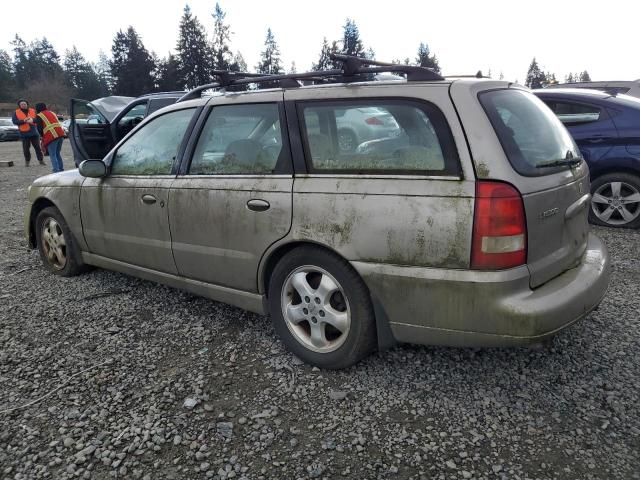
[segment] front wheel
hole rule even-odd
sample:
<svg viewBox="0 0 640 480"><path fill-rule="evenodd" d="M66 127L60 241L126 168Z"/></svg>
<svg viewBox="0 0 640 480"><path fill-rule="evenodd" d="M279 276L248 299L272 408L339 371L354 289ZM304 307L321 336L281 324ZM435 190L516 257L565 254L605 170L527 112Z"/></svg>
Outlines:
<svg viewBox="0 0 640 480"><path fill-rule="evenodd" d="M626 173L612 173L596 178L592 183L592 197L590 213L590 222L597 224L612 227L640 228L640 177Z"/></svg>
<svg viewBox="0 0 640 480"><path fill-rule="evenodd" d="M37 247L42 261L46 268L53 273L60 276L74 276L84 272L86 268L82 262L80 256L80 252L76 244L72 234L59 210L54 207L47 207L38 214L35 225L36 229L36 233Z"/></svg>
<svg viewBox="0 0 640 480"><path fill-rule="evenodd" d="M279 262L272 273L269 288L269 305L274 328L289 350L308 363L323 368L339 369L348 367L356 363L375 349L376 335L374 315L367 287L359 276L348 263L338 256L319 247L305 246L293 250Z"/></svg>

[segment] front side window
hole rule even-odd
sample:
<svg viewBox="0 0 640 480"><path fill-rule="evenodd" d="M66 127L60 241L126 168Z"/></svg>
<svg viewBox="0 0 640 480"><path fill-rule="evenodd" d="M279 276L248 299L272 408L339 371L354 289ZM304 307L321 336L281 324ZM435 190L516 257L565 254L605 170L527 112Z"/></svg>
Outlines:
<svg viewBox="0 0 640 480"><path fill-rule="evenodd" d="M384 174L397 173L438 175L459 174L459 161L451 132L442 112L430 104L401 100L372 100L358 101L334 101L310 102L301 105L305 141L311 169L320 173L334 172L357 173L377 173Z"/></svg>
<svg viewBox="0 0 640 480"><path fill-rule="evenodd" d="M273 173L281 153L283 144L278 104L273 103L259 104L229 105L217 106L213 108L205 123L193 156L189 171L190 175L255 174L266 174Z"/></svg>
<svg viewBox="0 0 640 480"><path fill-rule="evenodd" d="M195 109L192 108L170 112L155 118L138 130L121 145L116 152L112 165L111 174L116 175L166 175L171 174L173 163Z"/></svg>
<svg viewBox="0 0 640 480"><path fill-rule="evenodd" d="M539 99L531 93L517 89L503 89L483 92L478 97L501 143L509 162L518 173L527 176L537 176L555 173L559 168L547 168L546 165L580 157L580 153L570 134L554 113Z"/></svg>

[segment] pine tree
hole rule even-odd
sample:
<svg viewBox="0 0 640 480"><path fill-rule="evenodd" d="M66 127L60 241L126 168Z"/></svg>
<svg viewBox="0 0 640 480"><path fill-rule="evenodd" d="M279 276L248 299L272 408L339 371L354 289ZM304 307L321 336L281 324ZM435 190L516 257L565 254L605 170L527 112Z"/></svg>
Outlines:
<svg viewBox="0 0 640 480"><path fill-rule="evenodd" d="M100 88L100 97L111 95L113 80L111 75L110 62L108 57L103 50L100 50L98 56L98 61L94 68L98 77Z"/></svg>
<svg viewBox="0 0 640 480"><path fill-rule="evenodd" d="M4 50L0 50L0 101L4 101L13 100L14 82L11 59L10 55Z"/></svg>
<svg viewBox="0 0 640 480"><path fill-rule="evenodd" d="M333 41L331 47L329 51L329 59L331 55L339 54L343 53L337 41ZM333 60L330 59L330 68L333 69L338 69L342 68L342 62Z"/></svg>
<svg viewBox="0 0 640 480"><path fill-rule="evenodd" d="M565 83L573 83L575 82L574 78L573 73L570 72L569 74L565 76Z"/></svg>
<svg viewBox="0 0 640 480"><path fill-rule="evenodd" d="M583 82L590 82L591 80L590 76L587 70L584 70L580 75L580 81Z"/></svg>
<svg viewBox="0 0 640 480"><path fill-rule="evenodd" d="M281 61L280 52L271 29L268 28L264 46L265 44L265 48L261 53L260 63L256 66L256 70L258 73L271 74L280 74L284 72Z"/></svg>
<svg viewBox="0 0 640 480"><path fill-rule="evenodd" d="M158 63L156 78L156 84L159 91L176 91L181 89L179 75L179 63L177 57L170 52L167 57L160 60Z"/></svg>
<svg viewBox="0 0 640 480"><path fill-rule="evenodd" d="M369 60L375 60L376 54L375 56L375 52L370 46L365 53L365 58Z"/></svg>
<svg viewBox="0 0 640 480"><path fill-rule="evenodd" d="M297 73L296 62L294 61L292 61L291 66L288 73L294 74Z"/></svg>
<svg viewBox="0 0 640 480"><path fill-rule="evenodd" d="M354 20L347 18L343 29L342 54L347 55L365 58L365 49L362 41L360 37L359 30Z"/></svg>
<svg viewBox="0 0 640 480"><path fill-rule="evenodd" d="M431 55L430 50L427 43L421 42L418 49L416 60L416 65L422 67L430 68L435 72L439 74L441 71L438 61L435 55Z"/></svg>
<svg viewBox="0 0 640 480"><path fill-rule="evenodd" d="M71 50L66 50L63 65L66 82L74 90L74 95L84 99L91 100L103 96L103 88L99 77L93 65L87 61L74 45Z"/></svg>
<svg viewBox="0 0 640 480"><path fill-rule="evenodd" d="M326 37L324 37L318 61L317 63L313 63L312 70L317 71L330 70L333 66L330 58L331 50L329 44Z"/></svg>
<svg viewBox="0 0 640 480"><path fill-rule="evenodd" d="M154 87L153 73L155 66L152 56L146 49L134 28L130 26L125 33L120 30L115 36L112 47L111 74L113 78L113 93L117 95L136 96L153 91Z"/></svg>
<svg viewBox="0 0 640 480"><path fill-rule="evenodd" d="M37 39L31 43L28 54L30 73L30 79L43 79L62 76L62 68L60 64L60 58L53 46L44 36L42 39Z"/></svg>
<svg viewBox="0 0 640 480"><path fill-rule="evenodd" d="M545 72L545 85L550 85L557 84L558 82L554 73L549 72Z"/></svg>
<svg viewBox="0 0 640 480"><path fill-rule="evenodd" d="M214 12L212 16L214 20L214 28L213 39L211 47L213 55L213 69L222 70L228 70L233 60L229 44L230 40L230 27L224 23L224 21L226 14L221 8L218 2L216 3Z"/></svg>
<svg viewBox="0 0 640 480"><path fill-rule="evenodd" d="M526 76L525 85L526 86L532 89L536 89L541 88L546 84L547 80L547 76L542 70L539 66L537 62L535 56L530 65Z"/></svg>
<svg viewBox="0 0 640 480"><path fill-rule="evenodd" d="M230 70L232 71L241 72L247 72L248 68L243 56L240 52L235 52L237 53L233 56L233 60L230 66Z"/></svg>
<svg viewBox="0 0 640 480"><path fill-rule="evenodd" d="M18 89L24 88L28 79L28 50L26 44L20 36L16 34L14 38L11 42L13 53L13 68L15 83Z"/></svg>
<svg viewBox="0 0 640 480"><path fill-rule="evenodd" d="M176 48L179 65L179 85L182 87L193 88L199 85L206 84L211 82L211 78L210 74L213 57L211 49L206 40L206 36L204 28L196 16L192 15L189 6L185 6L183 15L180 22L178 43Z"/></svg>

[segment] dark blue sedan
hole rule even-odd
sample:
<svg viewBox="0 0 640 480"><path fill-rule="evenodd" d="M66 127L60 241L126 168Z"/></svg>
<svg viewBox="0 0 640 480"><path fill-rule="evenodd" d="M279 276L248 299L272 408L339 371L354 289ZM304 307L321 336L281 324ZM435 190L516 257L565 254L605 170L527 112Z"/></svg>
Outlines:
<svg viewBox="0 0 640 480"><path fill-rule="evenodd" d="M592 200L589 219L593 223L614 227L640 228L640 99L624 95L612 95L601 91L578 89L557 89L537 90L533 92L550 107L571 133L590 169Z"/></svg>

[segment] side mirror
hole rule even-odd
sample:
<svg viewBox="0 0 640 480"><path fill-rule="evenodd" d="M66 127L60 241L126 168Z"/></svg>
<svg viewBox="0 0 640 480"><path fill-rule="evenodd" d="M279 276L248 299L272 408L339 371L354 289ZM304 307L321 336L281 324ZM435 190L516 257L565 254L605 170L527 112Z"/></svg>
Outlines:
<svg viewBox="0 0 640 480"><path fill-rule="evenodd" d="M92 178L100 178L106 176L106 165L100 160L84 160L79 166L79 172L82 176Z"/></svg>

